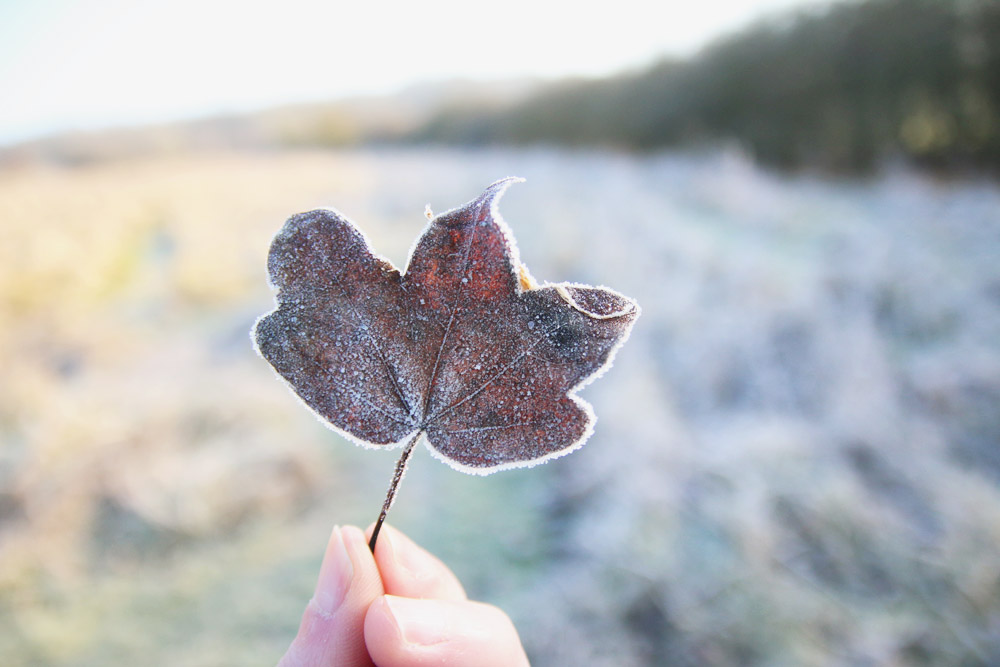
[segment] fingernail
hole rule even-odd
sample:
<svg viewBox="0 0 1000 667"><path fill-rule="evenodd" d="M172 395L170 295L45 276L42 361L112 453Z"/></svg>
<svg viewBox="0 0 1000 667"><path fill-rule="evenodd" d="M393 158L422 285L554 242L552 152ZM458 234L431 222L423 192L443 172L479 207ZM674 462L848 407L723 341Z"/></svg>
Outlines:
<svg viewBox="0 0 1000 667"><path fill-rule="evenodd" d="M385 595L384 599L406 643L413 645L430 646L448 641L451 636L450 625L446 614L435 614L429 613L428 606L433 606L436 601L426 600L418 600L390 595Z"/></svg>
<svg viewBox="0 0 1000 667"><path fill-rule="evenodd" d="M333 529L323 561L313 599L319 610L327 614L333 614L343 602L351 583L354 573L354 568L344 542L340 526Z"/></svg>

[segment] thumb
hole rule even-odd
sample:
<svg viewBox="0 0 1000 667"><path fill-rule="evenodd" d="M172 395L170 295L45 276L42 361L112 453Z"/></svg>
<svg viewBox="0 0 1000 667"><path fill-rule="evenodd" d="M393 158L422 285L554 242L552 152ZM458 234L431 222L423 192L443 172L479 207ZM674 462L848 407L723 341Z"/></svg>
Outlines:
<svg viewBox="0 0 1000 667"><path fill-rule="evenodd" d="M354 526L333 529L321 567L316 589L304 612L298 633L288 650L279 663L279 667L318 667L329 666L357 667L373 665L364 643L364 619L368 608L384 591L375 562L361 531Z"/></svg>

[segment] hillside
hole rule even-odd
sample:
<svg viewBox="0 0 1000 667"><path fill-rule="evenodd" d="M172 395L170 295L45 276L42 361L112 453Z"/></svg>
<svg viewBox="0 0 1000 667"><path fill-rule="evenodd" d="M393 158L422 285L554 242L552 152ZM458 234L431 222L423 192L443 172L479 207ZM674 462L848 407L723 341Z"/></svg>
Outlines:
<svg viewBox="0 0 1000 667"><path fill-rule="evenodd" d="M851 171L867 169L887 160L901 159L937 167L1000 167L1000 4L989 0L869 0L865 2L841 2L821 10L805 11L761 22L713 44L689 61L664 61L641 72L605 80L571 82L545 90L511 109L481 111L455 108L441 112L411 136L416 141L467 144L552 143L570 145L600 145L640 150L736 143L762 163L785 168L808 166Z"/></svg>
<svg viewBox="0 0 1000 667"><path fill-rule="evenodd" d="M191 150L269 150L293 147L350 147L375 144L534 145L585 146L639 151L735 147L761 164L787 170L805 168L858 174L894 161L949 171L996 170L1000 165L1000 4L994 0L844 0L828 6L775 16L713 43L688 60L663 60L645 69L602 79L544 82L536 80L453 81L424 84L391 95L299 105L155 126L70 133L0 149L0 165L39 161L73 164L113 158L184 153Z"/></svg>

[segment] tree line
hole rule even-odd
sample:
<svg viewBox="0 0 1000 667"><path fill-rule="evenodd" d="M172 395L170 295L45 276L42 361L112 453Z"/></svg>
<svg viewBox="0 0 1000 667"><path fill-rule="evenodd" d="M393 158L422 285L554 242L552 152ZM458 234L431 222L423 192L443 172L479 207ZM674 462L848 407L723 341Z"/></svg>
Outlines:
<svg viewBox="0 0 1000 667"><path fill-rule="evenodd" d="M840 3L767 20L712 44L690 59L662 61L639 73L600 80L568 82L547 89L508 109L444 109L408 137L411 141L471 144L551 143L570 145L598 145L640 150L736 143L762 163L782 168L817 167L839 171L861 171L898 159L941 168L1000 168L1000 0L867 0Z"/></svg>

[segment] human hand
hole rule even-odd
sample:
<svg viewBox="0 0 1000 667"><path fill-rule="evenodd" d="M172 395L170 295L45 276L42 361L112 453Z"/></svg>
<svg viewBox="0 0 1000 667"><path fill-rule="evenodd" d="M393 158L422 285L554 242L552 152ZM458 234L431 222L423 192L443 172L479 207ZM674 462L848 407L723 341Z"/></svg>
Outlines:
<svg viewBox="0 0 1000 667"><path fill-rule="evenodd" d="M517 632L508 616L495 606L468 600L462 585L446 565L398 531L384 525L373 556L360 529L350 526L333 529L322 564L316 590L305 610L297 636L280 662L278 667L421 667L428 665L451 667L515 667L529 665Z"/></svg>

